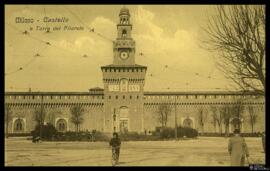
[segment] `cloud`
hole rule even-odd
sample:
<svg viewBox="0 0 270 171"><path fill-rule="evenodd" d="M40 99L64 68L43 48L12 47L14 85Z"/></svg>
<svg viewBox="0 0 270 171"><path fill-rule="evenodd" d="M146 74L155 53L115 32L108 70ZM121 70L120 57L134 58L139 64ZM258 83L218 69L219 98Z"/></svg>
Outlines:
<svg viewBox="0 0 270 171"><path fill-rule="evenodd" d="M138 43L136 44L143 50L159 53L161 53L165 50L166 51L176 52L183 51L187 51L195 46L195 38L196 40L194 33L188 30L182 30L178 29L174 34L173 36L166 35L164 29L166 28L162 28L156 23L154 23L154 20L155 14L145 9L141 6L139 6L138 9L137 13L135 13L133 25L136 27L136 32L134 36Z"/></svg>
<svg viewBox="0 0 270 171"><path fill-rule="evenodd" d="M66 89L65 85L72 85L79 89L87 88L97 86L103 86L102 81L101 72L98 66L111 64L113 59L113 49L111 40L115 40L117 33L117 23L110 19L103 16L96 16L93 20L86 24L90 27L95 29L95 32L100 34L100 35L86 31L74 32L53 33L49 35L39 32L33 32L33 35L40 38L51 42L52 46L46 48L41 54L45 58L40 58L33 63L32 66L17 75L27 75L29 80L23 80L17 84L20 84L28 81L33 83L33 80L40 79L40 84L45 83L43 80L52 80L50 86L61 86ZM136 63L148 66L148 74L153 74L157 76L156 78L147 77L146 85L146 89L153 91L161 87L173 85L175 87L185 85L186 82L192 82L192 84L203 84L208 86L209 80L199 80L193 73L198 72L203 75L207 75L213 66L213 63L208 55L199 49L197 45L197 34L196 30L186 30L182 28L178 28L173 34L167 35L168 31L169 25L164 25L163 21L156 19L155 13L142 6L138 6L137 10L131 11L131 21L133 25L132 35L136 42ZM24 48L29 50L29 60L33 55L32 48L39 52L45 45L37 41L30 39L12 39L12 35L17 38L18 34L10 34L13 32L9 32L9 41L13 40L17 45L17 51L22 53ZM7 68L11 69L18 66L26 58L13 57L14 49L8 48L8 59L6 60ZM33 11L26 8L22 13L15 13L9 18L11 22L13 17L23 13L26 17L33 15L42 17L44 14ZM139 52L143 52L146 56L140 56ZM167 70L163 67L166 65L170 66ZM89 56L86 58L81 57L85 54ZM31 41L31 43L25 43L25 41ZM42 74L42 78L37 76ZM26 29L21 26L22 30Z"/></svg>
<svg viewBox="0 0 270 171"><path fill-rule="evenodd" d="M137 48L137 52L140 51L144 52L149 58L153 58L158 60L161 64L167 64L171 65L177 62L180 64L179 67L184 67L188 65L199 64L200 62L187 63L192 59L194 61L199 60L198 55L191 57L193 55L192 50L197 48L196 45L196 33L192 31L188 30L180 29L176 30L174 34L170 35L166 34L166 29L170 27L164 28L160 27L158 23L155 23L155 14L141 6L139 6L137 12L134 13L133 26L134 24L134 38L137 42L136 41ZM144 58L139 58L138 62L139 61L143 63ZM152 66L152 63L148 63L148 65Z"/></svg>
<svg viewBox="0 0 270 171"><path fill-rule="evenodd" d="M96 17L90 25L90 26L94 28L97 33L100 33L110 39L115 39L116 35L116 23L115 23L111 20L107 18L101 16L97 16L99 17Z"/></svg>

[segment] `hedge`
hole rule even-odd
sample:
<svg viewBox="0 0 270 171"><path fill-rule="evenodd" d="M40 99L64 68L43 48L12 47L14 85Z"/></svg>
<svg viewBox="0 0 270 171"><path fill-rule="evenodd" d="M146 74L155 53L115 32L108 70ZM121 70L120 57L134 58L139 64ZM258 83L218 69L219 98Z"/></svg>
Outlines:
<svg viewBox="0 0 270 171"><path fill-rule="evenodd" d="M126 132L128 133L119 134L119 138L123 141L155 141L160 140L160 136L154 135L150 135L140 134L136 132Z"/></svg>
<svg viewBox="0 0 270 171"><path fill-rule="evenodd" d="M199 136L210 137L228 137L233 135L233 133L226 134L224 133L219 133L215 132L217 133L199 133ZM261 137L261 133L259 132L255 132L257 133L241 133L241 136L246 137Z"/></svg>
<svg viewBox="0 0 270 171"><path fill-rule="evenodd" d="M194 138L198 136L198 131L195 129L187 127L178 127L177 130L177 137L180 138L185 137L190 138ZM170 139L175 137L175 129L173 128L168 127L164 127L159 130L160 132L160 137L164 139Z"/></svg>

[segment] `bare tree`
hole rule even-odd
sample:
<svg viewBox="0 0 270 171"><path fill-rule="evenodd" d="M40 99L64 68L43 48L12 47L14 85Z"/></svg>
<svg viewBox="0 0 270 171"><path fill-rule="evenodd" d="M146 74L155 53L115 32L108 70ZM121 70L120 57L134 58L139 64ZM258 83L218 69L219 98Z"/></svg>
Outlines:
<svg viewBox="0 0 270 171"><path fill-rule="evenodd" d="M56 116L61 115L62 115L62 111L61 110L57 110L56 107L53 111L47 114L47 121L53 125L56 125L54 124L55 122Z"/></svg>
<svg viewBox="0 0 270 171"><path fill-rule="evenodd" d="M42 110L38 108L34 111L34 119L36 122L38 126L39 127L43 126L45 119L46 115L46 111L44 109Z"/></svg>
<svg viewBox="0 0 270 171"><path fill-rule="evenodd" d="M253 91L257 93L264 94L265 92L265 6L261 5L235 5L225 6L217 6L216 10L216 14L211 17L208 24L204 29L206 36L202 42L203 47L218 53L217 68L225 74L225 76L235 82L238 87L245 91Z"/></svg>
<svg viewBox="0 0 270 171"><path fill-rule="evenodd" d="M9 123L12 117L12 111L10 106L5 105L5 125L6 123L5 128L6 130L5 137L8 138L8 129Z"/></svg>
<svg viewBox="0 0 270 171"><path fill-rule="evenodd" d="M223 108L221 107L219 107L218 110L218 112L212 113L212 116L215 121L218 125L220 134L222 134L223 130L222 132L222 125L224 118L223 119L224 115L222 113Z"/></svg>
<svg viewBox="0 0 270 171"><path fill-rule="evenodd" d="M227 105L225 105L221 107L220 110L221 114L223 118L223 122L225 127L225 136L228 136L229 130L230 120L232 115L231 112L231 108L232 110L231 106Z"/></svg>
<svg viewBox="0 0 270 171"><path fill-rule="evenodd" d="M83 123L84 119L83 116L84 112L84 108L83 107L79 105L74 105L76 106L71 107L70 112L71 110L71 121L75 126L75 127L77 133L80 129L80 125Z"/></svg>
<svg viewBox="0 0 270 171"><path fill-rule="evenodd" d="M165 127L166 127L168 120L168 118L171 112L171 107L166 103L161 103L158 107L158 113L157 111L158 115L158 119L159 123L161 123L162 128Z"/></svg>
<svg viewBox="0 0 270 171"><path fill-rule="evenodd" d="M234 124L237 128L241 128L241 120L243 116L244 107L243 103L243 99L242 98L238 99L237 99L231 107L230 109L231 117L232 118L237 120L231 120L233 121L237 121L230 124Z"/></svg>
<svg viewBox="0 0 270 171"><path fill-rule="evenodd" d="M257 121L258 114L257 116L256 112L254 112L254 107L252 106L248 106L249 114L249 122L251 126L252 131L252 135L254 132L254 128Z"/></svg>
<svg viewBox="0 0 270 171"><path fill-rule="evenodd" d="M207 110L200 107L199 109L198 107L198 122L201 127L202 133L203 135L204 133L204 127L205 123L207 120L208 111Z"/></svg>
<svg viewBox="0 0 270 171"><path fill-rule="evenodd" d="M231 109L232 117L240 119L243 117L244 106L243 103L243 99L239 98L241 99L237 99L235 103L233 104Z"/></svg>
<svg viewBox="0 0 270 171"><path fill-rule="evenodd" d="M212 115L212 121L214 128L216 134L217 119L216 121L217 113L216 115L217 111L217 108L214 106L210 106L210 109L212 113L211 117Z"/></svg>
<svg viewBox="0 0 270 171"><path fill-rule="evenodd" d="M54 125L55 117L55 113L54 112L50 112L49 114L48 112L47 118L48 122L53 125Z"/></svg>
<svg viewBox="0 0 270 171"><path fill-rule="evenodd" d="M42 105L40 110L39 108L35 109L34 114L34 118L33 116L34 121L36 121L39 132L39 136L42 137L43 137L42 132L42 130L44 123L46 115L46 112L44 108L43 107Z"/></svg>

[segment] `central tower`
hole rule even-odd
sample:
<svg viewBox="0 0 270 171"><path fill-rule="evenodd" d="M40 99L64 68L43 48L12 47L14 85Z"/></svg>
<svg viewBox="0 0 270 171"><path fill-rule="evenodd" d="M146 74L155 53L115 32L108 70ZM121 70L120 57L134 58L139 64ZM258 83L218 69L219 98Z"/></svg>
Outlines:
<svg viewBox="0 0 270 171"><path fill-rule="evenodd" d="M120 10L119 17L119 22L117 25L117 36L116 41L113 42L113 47L114 57L113 64L116 65L134 65L135 63L135 42L132 38L131 36L132 26L130 22L130 14L128 9L124 7Z"/></svg>
<svg viewBox="0 0 270 171"><path fill-rule="evenodd" d="M145 76L147 68L146 66L139 65L135 63L135 42L131 36L132 26L130 19L130 15L129 11L125 6L120 10L119 17L119 22L117 25L117 37L113 44L113 64L109 65L103 66L101 68L103 74L104 92L104 132L118 132L122 133L131 131L140 132L144 131L143 116L143 105Z"/></svg>

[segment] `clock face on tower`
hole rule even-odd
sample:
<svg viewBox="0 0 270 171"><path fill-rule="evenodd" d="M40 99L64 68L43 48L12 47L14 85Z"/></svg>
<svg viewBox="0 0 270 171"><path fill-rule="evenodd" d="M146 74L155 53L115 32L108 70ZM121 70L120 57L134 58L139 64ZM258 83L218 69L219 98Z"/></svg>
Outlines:
<svg viewBox="0 0 270 171"><path fill-rule="evenodd" d="M128 52L124 51L123 50L120 54L120 58L123 60L127 59L129 56L128 57Z"/></svg>

